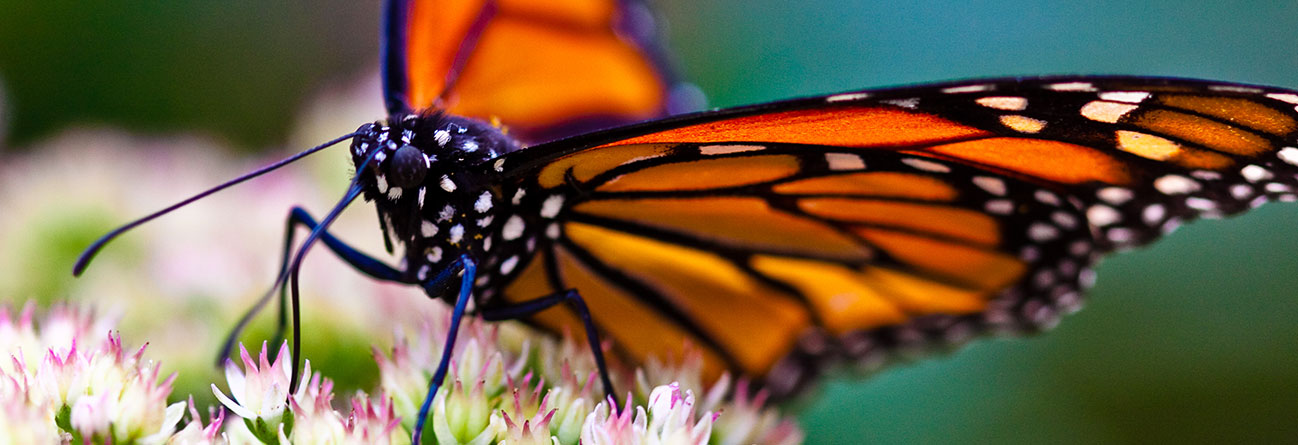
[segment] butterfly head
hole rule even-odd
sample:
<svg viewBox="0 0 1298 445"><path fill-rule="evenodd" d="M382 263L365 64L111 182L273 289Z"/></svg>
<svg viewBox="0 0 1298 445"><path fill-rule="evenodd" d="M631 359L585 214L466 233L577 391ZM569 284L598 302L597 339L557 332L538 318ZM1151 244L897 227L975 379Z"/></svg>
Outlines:
<svg viewBox="0 0 1298 445"><path fill-rule="evenodd" d="M486 169L476 167L502 154L517 149L518 144L491 125L477 120L435 113L394 116L389 121L366 124L360 127L352 142L351 152L359 183L367 201L375 202L384 229L407 246L407 251L425 250L436 245L448 254L462 250L463 241L471 239L475 230L487 227L478 220L488 215L474 209L489 208L496 195L487 192L488 202L483 202L484 193L490 190L491 179L484 176Z"/></svg>

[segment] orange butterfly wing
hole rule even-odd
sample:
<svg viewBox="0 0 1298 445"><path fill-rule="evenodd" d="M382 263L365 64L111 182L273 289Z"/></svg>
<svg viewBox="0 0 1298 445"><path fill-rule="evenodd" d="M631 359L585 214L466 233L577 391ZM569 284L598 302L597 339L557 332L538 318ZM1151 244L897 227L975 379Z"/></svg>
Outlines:
<svg viewBox="0 0 1298 445"><path fill-rule="evenodd" d="M688 341L703 351L710 374L728 370L765 378L778 393L795 390L826 361L844 357L875 366L888 357L964 340L980 333L1039 329L1079 306L1090 264L1104 252L1149 241L1187 219L1234 213L1273 199L1292 200L1298 167L1296 92L1192 81L1125 78L1056 78L958 84L853 93L685 116L531 147L490 163L505 182L550 202L530 224L543 225L549 242L504 291L505 301L520 301L553 291L576 287L586 299L599 327L628 358L679 357ZM569 308L555 308L536 316L536 323L556 330L581 326Z"/></svg>
<svg viewBox="0 0 1298 445"><path fill-rule="evenodd" d="M646 50L653 33L651 16L639 3L613 0L570 0L558 1L512 0L422 1L395 2L394 8L404 8L404 19L390 20L388 69L402 71L405 89L389 87L389 94L398 94L408 111L439 107L452 114L488 120L498 119L524 142L536 142L598 128L634 122L660 116L668 111L669 82ZM438 102L449 80L453 81L443 104ZM404 62L404 69L393 62Z"/></svg>

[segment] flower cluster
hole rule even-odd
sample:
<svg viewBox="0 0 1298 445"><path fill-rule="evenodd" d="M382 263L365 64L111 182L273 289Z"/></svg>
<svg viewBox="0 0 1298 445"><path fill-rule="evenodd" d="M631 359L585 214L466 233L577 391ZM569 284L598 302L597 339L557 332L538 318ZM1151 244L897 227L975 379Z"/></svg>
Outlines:
<svg viewBox="0 0 1298 445"><path fill-rule="evenodd" d="M97 317L92 311L80 311L64 306L53 307L39 323L35 320L33 305L29 304L16 315L8 307L0 307L0 347L9 356L0 363L0 428L10 443L116 443L161 444L171 439L186 407L186 402L167 403L175 375L160 380L159 364L142 359L144 346L132 352L125 348L119 335L112 331L113 317ZM184 428L204 428L192 423Z"/></svg>
<svg viewBox="0 0 1298 445"><path fill-rule="evenodd" d="M243 421L228 421L226 410L210 410L206 424L191 400L167 403L176 376L160 377L158 363L143 359L144 347L128 350L113 329L114 319L60 305L37 323L31 303L17 314L0 307L0 345L10 356L0 363L0 443L154 444L175 443L222 444L407 444L447 332L451 311L440 306L411 333L400 332L391 351L373 351L382 377L374 396L358 391L336 404L333 383L305 362L302 380L293 388L287 345L280 345L275 353L265 343L255 357L240 345L240 363L226 361L226 392L216 385L210 387L227 411ZM655 364L640 370L613 369L620 386L631 389L620 406L604 395L592 360L579 344L535 335L520 325L487 323L469 316L461 325L460 340L452 354L451 371L434 399L424 434L424 443L489 444L680 444L799 443L802 432L763 404L762 394L750 395L744 383L733 385L726 377L704 389L699 357L675 367ZM180 424L187 411L190 421Z"/></svg>

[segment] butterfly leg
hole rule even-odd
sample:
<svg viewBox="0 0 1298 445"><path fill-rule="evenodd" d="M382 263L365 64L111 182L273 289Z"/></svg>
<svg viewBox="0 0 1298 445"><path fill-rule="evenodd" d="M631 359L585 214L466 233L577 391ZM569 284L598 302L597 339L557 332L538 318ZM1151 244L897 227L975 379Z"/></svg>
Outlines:
<svg viewBox="0 0 1298 445"><path fill-rule="evenodd" d="M326 246L340 258L359 271L378 280L406 283L412 282L407 272L399 270L357 250L325 230L321 235L322 240ZM219 367L223 359L228 356L240 333L252 319L266 304L274 293L275 289L279 289L279 300L277 324L273 344L277 344L282 341L287 322L287 290L286 283L281 283L271 288L253 307L248 309L228 335L217 358ZM296 229L301 226L314 231L318 226L318 222L303 207L295 206L291 211L287 220L281 263L277 276L284 277L290 262L292 249L295 242Z"/></svg>
<svg viewBox="0 0 1298 445"><path fill-rule="evenodd" d="M468 301L471 297L473 283L476 272L476 262L467 255L460 255L454 263L444 269L433 279L422 284L427 294L434 299L438 298L439 290L444 289L446 284L459 272L460 284L449 327L438 366L429 383L429 389L421 406L412 436L412 444L419 444L423 427L428 415L431 404L442 382L444 381L455 344L460 322L466 310Z"/></svg>
<svg viewBox="0 0 1298 445"><path fill-rule="evenodd" d="M536 313L561 303L568 302L581 318L586 334L586 338L594 357L606 393L613 401L614 410L619 404L610 379L598 334L595 328L592 317L585 302L576 289L570 289L558 293L519 303L482 311L481 316L488 321L495 321L519 319Z"/></svg>

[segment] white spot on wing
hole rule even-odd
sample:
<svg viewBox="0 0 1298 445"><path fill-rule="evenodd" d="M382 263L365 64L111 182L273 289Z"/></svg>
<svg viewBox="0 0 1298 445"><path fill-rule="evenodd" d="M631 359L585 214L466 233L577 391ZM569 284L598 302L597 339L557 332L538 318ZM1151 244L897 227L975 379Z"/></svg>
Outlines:
<svg viewBox="0 0 1298 445"><path fill-rule="evenodd" d="M1106 123L1117 123L1123 116L1139 107L1138 105L1132 104L1103 101L1091 101L1083 106L1080 110L1081 115L1091 120Z"/></svg>
<svg viewBox="0 0 1298 445"><path fill-rule="evenodd" d="M514 270L517 265L519 260L518 256L511 256L502 262L500 266L500 273L503 275L508 275Z"/></svg>
<svg viewBox="0 0 1298 445"><path fill-rule="evenodd" d="M702 155L718 155L762 150L766 148L765 146L757 145L707 145L699 147L699 150Z"/></svg>
<svg viewBox="0 0 1298 445"><path fill-rule="evenodd" d="M851 101L863 99L868 98L871 94L863 92L859 92L857 93L849 93L834 95L830 96L826 98L826 102L831 103L838 102Z"/></svg>
<svg viewBox="0 0 1298 445"><path fill-rule="evenodd" d="M985 107L1001 110L1012 111L1020 111L1026 109L1029 101L1024 97L1004 96L994 96L992 97L985 97L975 100L976 103Z"/></svg>
<svg viewBox="0 0 1298 445"><path fill-rule="evenodd" d="M1298 148L1292 147L1285 147L1277 152L1277 156L1283 161L1288 164L1298 166Z"/></svg>
<svg viewBox="0 0 1298 445"><path fill-rule="evenodd" d="M1199 183L1189 178L1178 175L1170 174L1159 178L1154 181L1155 188L1161 192L1168 195L1187 194L1200 190Z"/></svg>
<svg viewBox="0 0 1298 445"><path fill-rule="evenodd" d="M425 202L426 192L426 188L420 187L418 191L418 203L420 208L423 208Z"/></svg>
<svg viewBox="0 0 1298 445"><path fill-rule="evenodd" d="M389 200L394 201L399 200L403 193L403 189L400 187L391 187L388 191L387 195Z"/></svg>
<svg viewBox="0 0 1298 445"><path fill-rule="evenodd" d="M1149 92L1133 91L1111 91L1099 93L1099 98L1103 100L1116 102L1139 103L1151 96Z"/></svg>
<svg viewBox="0 0 1298 445"><path fill-rule="evenodd" d="M434 138L438 145L444 148L450 140L451 136L449 132L443 129L438 130L434 131Z"/></svg>
<svg viewBox="0 0 1298 445"><path fill-rule="evenodd" d="M439 212L437 222L441 222L448 221L454 216L455 210L453 206L447 203Z"/></svg>
<svg viewBox="0 0 1298 445"><path fill-rule="evenodd" d="M902 162L918 170L941 173L945 173L950 172L950 168L948 166L927 160L915 158L903 158Z"/></svg>
<svg viewBox="0 0 1298 445"><path fill-rule="evenodd" d="M506 222L502 228L502 237L504 240L511 241L519 238L523 234L525 227L525 222L519 215L512 215Z"/></svg>
<svg viewBox="0 0 1298 445"><path fill-rule="evenodd" d="M1120 205L1129 201L1135 196L1132 191L1128 189L1119 187L1106 187L1101 189L1097 193L1097 197L1110 204L1116 205Z"/></svg>
<svg viewBox="0 0 1298 445"><path fill-rule="evenodd" d="M421 225L421 231L422 235L426 238L430 238L434 236L438 233L439 229L434 223L430 221L424 220Z"/></svg>
<svg viewBox="0 0 1298 445"><path fill-rule="evenodd" d="M557 239L560 235L560 229L558 223L552 223L547 226L545 232L547 237L551 239Z"/></svg>
<svg viewBox="0 0 1298 445"><path fill-rule="evenodd" d="M524 189L521 188L516 191L510 202L514 205L518 205L522 203L521 202L526 193Z"/></svg>
<svg viewBox="0 0 1298 445"><path fill-rule="evenodd" d="M1029 238L1037 242L1045 242L1055 239L1059 233L1055 227L1041 222L1033 222L1028 229L1028 234Z"/></svg>
<svg viewBox="0 0 1298 445"><path fill-rule="evenodd" d="M1046 121L1021 115L1005 115L998 117L1001 124L1009 128L1022 133L1034 134L1039 132L1046 127L1047 123Z"/></svg>
<svg viewBox="0 0 1298 445"><path fill-rule="evenodd" d="M497 172L503 172L504 168L504 159L497 159L493 164L493 169Z"/></svg>
<svg viewBox="0 0 1298 445"><path fill-rule="evenodd" d="M545 199L542 205L540 213L543 218L553 218L558 215L558 214L562 208L564 201L564 197L561 195L551 195Z"/></svg>
<svg viewBox="0 0 1298 445"><path fill-rule="evenodd" d="M1014 204L1010 200L999 199L987 201L984 207L988 213L1004 215L1008 215L1012 213L1014 209Z"/></svg>
<svg viewBox="0 0 1298 445"><path fill-rule="evenodd" d="M972 180L973 184L993 195L1000 196L1004 196L1007 192L1007 187L1004 181L999 178L983 176L975 176Z"/></svg>
<svg viewBox="0 0 1298 445"><path fill-rule="evenodd" d="M1096 87L1091 82L1065 82L1063 83L1057 83L1046 85L1046 88L1051 90L1058 91L1093 92L1091 91L1096 91Z"/></svg>
<svg viewBox="0 0 1298 445"><path fill-rule="evenodd" d="M1049 191L1045 190L1038 190L1034 193L1034 197L1040 202L1051 205L1056 206L1061 204L1059 197L1055 194Z"/></svg>
<svg viewBox="0 0 1298 445"><path fill-rule="evenodd" d="M882 103L892 105L903 108L912 109L917 108L919 104L920 100L919 98L906 98L904 99L896 99L880 101Z"/></svg>
<svg viewBox="0 0 1298 445"><path fill-rule="evenodd" d="M457 187L455 183L446 175L443 175L440 181L440 187L447 192L454 192Z"/></svg>
<svg viewBox="0 0 1298 445"><path fill-rule="evenodd" d="M1093 225L1099 227L1111 225L1121 220L1121 214L1113 208L1102 204L1098 204L1092 206L1087 209L1086 214L1088 221Z"/></svg>
<svg viewBox="0 0 1298 445"><path fill-rule="evenodd" d="M1269 94L1266 94L1266 97L1281 101L1292 104L1298 104L1298 94L1280 93L1273 93Z"/></svg>
<svg viewBox="0 0 1298 445"><path fill-rule="evenodd" d="M826 153L825 158L830 170L834 171L855 170L861 170L866 168L865 162L861 156L855 154L845 153Z"/></svg>
<svg viewBox="0 0 1298 445"><path fill-rule="evenodd" d="M1144 208L1142 212L1142 220L1146 225L1153 226L1161 222L1166 215L1166 210L1163 205L1155 203Z"/></svg>
<svg viewBox="0 0 1298 445"><path fill-rule="evenodd" d="M992 89L992 85L988 84L982 84L978 85L970 85L966 86L950 87L942 89L941 92L949 94L970 93L988 91Z"/></svg>
<svg viewBox="0 0 1298 445"><path fill-rule="evenodd" d="M1240 172L1243 177L1250 182L1257 182L1272 179L1274 176L1269 170L1257 165L1250 164L1242 168Z"/></svg>

